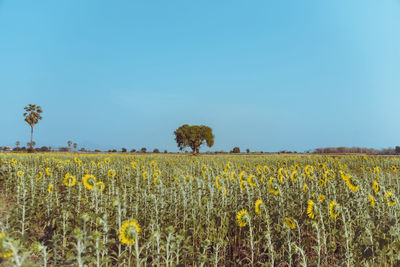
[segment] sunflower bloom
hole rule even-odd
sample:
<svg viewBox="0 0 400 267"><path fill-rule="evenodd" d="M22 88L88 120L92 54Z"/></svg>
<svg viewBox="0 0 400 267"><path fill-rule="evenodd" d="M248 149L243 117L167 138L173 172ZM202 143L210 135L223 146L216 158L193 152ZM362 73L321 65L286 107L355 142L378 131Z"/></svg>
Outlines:
<svg viewBox="0 0 400 267"><path fill-rule="evenodd" d="M232 171L230 175L230 177L232 181L236 181L236 177L235 179L236 174L235 171Z"/></svg>
<svg viewBox="0 0 400 267"><path fill-rule="evenodd" d="M38 181L42 179L43 175L43 174L40 170L36 175L36 181Z"/></svg>
<svg viewBox="0 0 400 267"><path fill-rule="evenodd" d="M116 175L116 170L114 169L109 169L108 171L108 175L110 178L114 178Z"/></svg>
<svg viewBox="0 0 400 267"><path fill-rule="evenodd" d="M279 194L279 190L278 185L274 182L275 178L274 177L270 177L269 182L268 180L268 185L267 187L269 191L270 192L275 195L278 195Z"/></svg>
<svg viewBox="0 0 400 267"><path fill-rule="evenodd" d="M46 175L50 176L51 174L51 169L48 167L45 169Z"/></svg>
<svg viewBox="0 0 400 267"><path fill-rule="evenodd" d="M360 186L359 185L354 178L350 176L347 180L345 180L347 186L352 192L356 192L358 191Z"/></svg>
<svg viewBox="0 0 400 267"><path fill-rule="evenodd" d="M241 227L243 227L247 225L247 220L249 219L248 216L248 211L244 209L243 209L239 211L236 216L238 225Z"/></svg>
<svg viewBox="0 0 400 267"><path fill-rule="evenodd" d="M88 174L83 177L83 183L86 188L90 190L93 190L95 186L96 182L96 177L93 175Z"/></svg>
<svg viewBox="0 0 400 267"><path fill-rule="evenodd" d="M120 229L119 235L121 242L122 243L128 245L132 245L136 243L141 229L137 221L135 220L128 220L123 223Z"/></svg>
<svg viewBox="0 0 400 267"><path fill-rule="evenodd" d="M324 175L326 179L334 179L336 176L335 172L332 170L329 170L325 171Z"/></svg>
<svg viewBox="0 0 400 267"><path fill-rule="evenodd" d="M51 193L53 192L53 184L50 184L48 188L48 192Z"/></svg>
<svg viewBox="0 0 400 267"><path fill-rule="evenodd" d="M240 183L240 189L241 191L245 189L245 184L246 186L247 182L246 180L241 180Z"/></svg>
<svg viewBox="0 0 400 267"><path fill-rule="evenodd" d="M332 201L331 203L330 201L329 208L329 213L331 217L336 219L338 217L340 209L340 205L334 201Z"/></svg>
<svg viewBox="0 0 400 267"><path fill-rule="evenodd" d="M369 198L371 207L375 207L375 201L373 196L371 195L369 195Z"/></svg>
<svg viewBox="0 0 400 267"><path fill-rule="evenodd" d="M298 180L298 171L296 170L292 172L290 178L291 176L291 180L295 182Z"/></svg>
<svg viewBox="0 0 400 267"><path fill-rule="evenodd" d="M374 179L372 187L376 195L377 193L378 195L378 193L380 189L380 187L377 181L375 180Z"/></svg>
<svg viewBox="0 0 400 267"><path fill-rule="evenodd" d="M152 168L156 168L157 164L155 161L151 161L150 164L151 169Z"/></svg>
<svg viewBox="0 0 400 267"><path fill-rule="evenodd" d="M254 178L256 177L252 174L251 173L248 177L247 182L248 180L248 184L252 187L255 187L257 185L255 181L253 181L253 177Z"/></svg>
<svg viewBox="0 0 400 267"><path fill-rule="evenodd" d="M71 175L68 173L67 172L64 178L64 184L69 187L71 187L75 185L76 183L76 177Z"/></svg>
<svg viewBox="0 0 400 267"><path fill-rule="evenodd" d="M162 174L160 170L158 169L156 169L153 173L153 178L159 178L161 175Z"/></svg>
<svg viewBox="0 0 400 267"><path fill-rule="evenodd" d="M308 189L308 187L306 183L305 185L304 183L303 188L304 193L306 193Z"/></svg>
<svg viewBox="0 0 400 267"><path fill-rule="evenodd" d="M100 182L95 183L95 186L96 190L101 191L103 191L105 189L105 185L104 182L98 181Z"/></svg>
<svg viewBox="0 0 400 267"><path fill-rule="evenodd" d="M255 205L255 212L260 215L261 213L260 205L262 205L262 203L263 203L261 199L257 199L259 200L256 200Z"/></svg>
<svg viewBox="0 0 400 267"><path fill-rule="evenodd" d="M388 205L391 207L395 205L396 205L396 201L395 201L393 193L390 191L386 191L385 195L385 199L388 201Z"/></svg>
<svg viewBox="0 0 400 267"><path fill-rule="evenodd" d="M396 166L392 166L392 171L394 172L398 171L397 170Z"/></svg>
<svg viewBox="0 0 400 267"><path fill-rule="evenodd" d="M20 177L22 177L24 174L24 172L20 170L17 172L17 176Z"/></svg>
<svg viewBox="0 0 400 267"><path fill-rule="evenodd" d="M306 174L309 178L313 178L312 177L314 173L314 167L310 165L306 165L304 170Z"/></svg>
<svg viewBox="0 0 400 267"><path fill-rule="evenodd" d="M285 217L284 219L286 224L289 228L293 230L294 229L296 228L296 225L294 221L292 221L294 220L288 217Z"/></svg>
<svg viewBox="0 0 400 267"><path fill-rule="evenodd" d="M138 163L134 162L131 162L131 165L134 170L137 170L137 166L135 165Z"/></svg>
<svg viewBox="0 0 400 267"><path fill-rule="evenodd" d="M315 205L314 201L310 199L308 202L307 210L307 214L309 218L314 219L315 215L314 208L315 210Z"/></svg>
<svg viewBox="0 0 400 267"><path fill-rule="evenodd" d="M326 198L325 195L323 195L321 194L318 199L320 200L318 201L322 203L325 199Z"/></svg>

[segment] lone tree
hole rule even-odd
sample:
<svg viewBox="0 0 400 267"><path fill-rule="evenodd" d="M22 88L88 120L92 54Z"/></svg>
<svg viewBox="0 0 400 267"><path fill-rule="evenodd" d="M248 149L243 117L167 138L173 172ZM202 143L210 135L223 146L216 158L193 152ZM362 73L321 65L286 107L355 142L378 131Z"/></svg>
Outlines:
<svg viewBox="0 0 400 267"><path fill-rule="evenodd" d="M24 108L26 112L22 115L25 117L25 121L30 125L31 129L31 140L29 144L31 149L33 149L33 129L36 124L42 119L42 116L40 115L42 112L42 110L40 106L30 104Z"/></svg>
<svg viewBox="0 0 400 267"><path fill-rule="evenodd" d="M208 147L212 147L214 143L214 136L210 127L202 125L199 126L197 125L190 126L186 124L180 127L174 131L175 137L178 147L181 151L187 147L190 147L194 153L199 153L200 146L206 142Z"/></svg>
<svg viewBox="0 0 400 267"><path fill-rule="evenodd" d="M238 147L234 147L232 151L230 152L233 153L240 153L240 148Z"/></svg>

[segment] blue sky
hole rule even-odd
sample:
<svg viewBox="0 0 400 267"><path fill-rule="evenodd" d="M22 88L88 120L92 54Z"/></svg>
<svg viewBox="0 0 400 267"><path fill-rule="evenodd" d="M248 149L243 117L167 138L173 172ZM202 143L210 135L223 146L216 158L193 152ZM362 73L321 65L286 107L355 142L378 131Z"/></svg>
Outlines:
<svg viewBox="0 0 400 267"><path fill-rule="evenodd" d="M216 0L190 1L185 0L153 1L52 0L36 1L0 0L0 75L1 117L0 145L14 145L17 140L24 144L29 141L29 127L23 119L23 107L30 103L41 105L44 111L43 120L35 127L34 136L37 145L64 146L70 140L90 149L155 148L177 151L172 132L182 124L202 124L211 126L215 135L215 144L212 150L229 150L236 146L254 151L304 150L330 146L354 146L382 148L400 145L400 0L316 0L258 1Z"/></svg>

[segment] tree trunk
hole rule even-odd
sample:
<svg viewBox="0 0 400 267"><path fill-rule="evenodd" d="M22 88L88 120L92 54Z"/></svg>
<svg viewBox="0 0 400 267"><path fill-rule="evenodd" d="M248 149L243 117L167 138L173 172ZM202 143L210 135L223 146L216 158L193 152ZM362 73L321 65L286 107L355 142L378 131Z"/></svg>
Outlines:
<svg viewBox="0 0 400 267"><path fill-rule="evenodd" d="M33 149L33 128L31 125L31 135L30 148Z"/></svg>

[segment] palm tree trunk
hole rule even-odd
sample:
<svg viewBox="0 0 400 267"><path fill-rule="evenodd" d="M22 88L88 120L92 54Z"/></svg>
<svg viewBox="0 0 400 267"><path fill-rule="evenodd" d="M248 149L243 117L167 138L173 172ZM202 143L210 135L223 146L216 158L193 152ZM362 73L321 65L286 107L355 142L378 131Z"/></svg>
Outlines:
<svg viewBox="0 0 400 267"><path fill-rule="evenodd" d="M32 150L33 148L33 128L31 125L31 137L30 146Z"/></svg>

